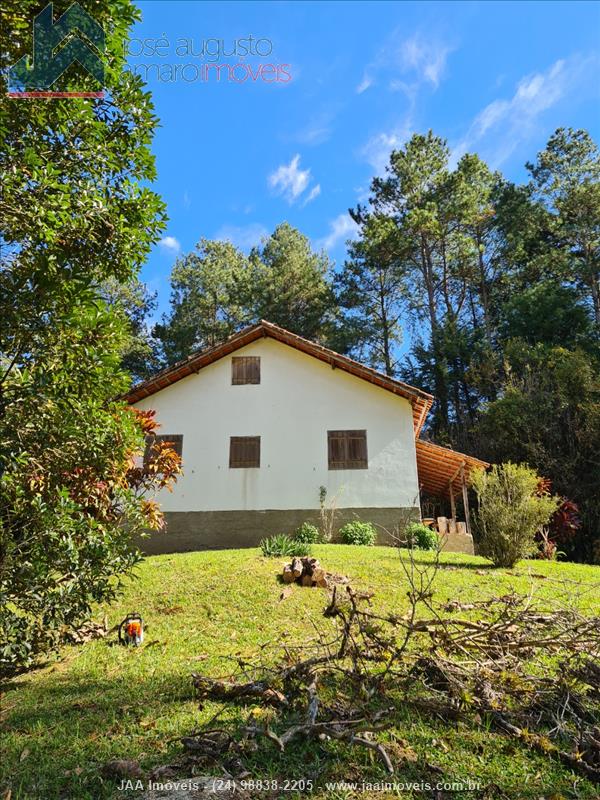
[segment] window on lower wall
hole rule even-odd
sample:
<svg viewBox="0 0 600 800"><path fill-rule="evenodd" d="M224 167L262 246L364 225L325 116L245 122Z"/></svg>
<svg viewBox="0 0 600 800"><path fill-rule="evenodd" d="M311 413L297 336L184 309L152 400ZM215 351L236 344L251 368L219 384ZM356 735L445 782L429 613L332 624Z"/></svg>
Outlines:
<svg viewBox="0 0 600 800"><path fill-rule="evenodd" d="M328 466L329 470L342 469L368 469L367 434L366 430L347 430L345 431L328 431Z"/></svg>
<svg viewBox="0 0 600 800"><path fill-rule="evenodd" d="M182 459L183 439L183 435L177 434L163 434L159 435L153 434L146 437L143 463L144 467L147 467L150 459L152 446L156 443L168 442L178 455Z"/></svg>
<svg viewBox="0 0 600 800"><path fill-rule="evenodd" d="M260 384L260 357L232 357L232 385Z"/></svg>
<svg viewBox="0 0 600 800"><path fill-rule="evenodd" d="M229 468L260 468L260 436L231 436L230 441Z"/></svg>

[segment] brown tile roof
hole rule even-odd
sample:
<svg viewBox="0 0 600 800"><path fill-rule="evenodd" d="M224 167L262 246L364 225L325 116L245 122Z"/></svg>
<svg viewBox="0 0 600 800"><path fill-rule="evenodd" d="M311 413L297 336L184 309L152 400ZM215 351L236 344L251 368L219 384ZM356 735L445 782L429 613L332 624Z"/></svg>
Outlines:
<svg viewBox="0 0 600 800"><path fill-rule="evenodd" d="M331 365L332 368L340 369L408 400L412 405L415 436L419 434L433 401L432 395L405 383L391 378L346 356L337 353L330 349L301 337L267 321L261 320L258 324L245 328L220 344L196 353L186 359L164 370L147 380L134 386L124 397L131 405L163 389L254 341L264 337L272 338Z"/></svg>

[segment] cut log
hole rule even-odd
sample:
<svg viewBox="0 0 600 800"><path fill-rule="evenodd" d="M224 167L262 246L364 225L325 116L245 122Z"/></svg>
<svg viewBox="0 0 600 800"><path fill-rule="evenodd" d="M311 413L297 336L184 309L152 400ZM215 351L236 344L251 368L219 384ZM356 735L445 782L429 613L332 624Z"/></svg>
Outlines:
<svg viewBox="0 0 600 800"><path fill-rule="evenodd" d="M282 574L283 582L287 584L294 582L295 576L290 565L289 564L284 566Z"/></svg>
<svg viewBox="0 0 600 800"><path fill-rule="evenodd" d="M442 516L437 518L438 531L441 536L445 536L448 531L448 519Z"/></svg>
<svg viewBox="0 0 600 800"><path fill-rule="evenodd" d="M301 559L296 557L292 560L291 565L291 569L293 573L295 578L299 578L302 576L304 569L304 565Z"/></svg>
<svg viewBox="0 0 600 800"><path fill-rule="evenodd" d="M306 587L318 586L321 588L328 588L331 583L339 582L340 577L327 572L321 567L318 559L311 557L294 557L290 563L283 565L282 574L283 583L289 584L295 582Z"/></svg>
<svg viewBox="0 0 600 800"><path fill-rule="evenodd" d="M456 533L460 535L466 535L467 533L467 529L466 522L462 521L456 523Z"/></svg>

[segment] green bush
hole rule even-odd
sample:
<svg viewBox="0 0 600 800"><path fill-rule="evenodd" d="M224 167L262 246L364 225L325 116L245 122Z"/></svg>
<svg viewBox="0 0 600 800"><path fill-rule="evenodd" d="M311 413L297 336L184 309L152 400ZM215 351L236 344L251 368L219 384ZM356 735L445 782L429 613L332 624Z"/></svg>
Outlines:
<svg viewBox="0 0 600 800"><path fill-rule="evenodd" d="M311 544L321 543L323 540L323 536L317 527L308 522L304 522L295 532L294 537L296 541Z"/></svg>
<svg viewBox="0 0 600 800"><path fill-rule="evenodd" d="M259 543L264 556L269 558L276 557L300 557L310 555L310 544L296 540L285 534L277 534L264 539Z"/></svg>
<svg viewBox="0 0 600 800"><path fill-rule="evenodd" d="M372 523L366 522L355 521L348 523L341 527L339 532L342 542L347 544L374 546L376 539L376 530Z"/></svg>
<svg viewBox="0 0 600 800"><path fill-rule="evenodd" d="M478 499L478 510L473 517L480 536L479 552L500 567L512 567L518 560L532 555L537 551L536 534L548 522L560 503L559 499L539 492L539 479L535 472L526 465L519 465L510 462L500 465L494 465L490 471L478 470L472 474L473 483Z"/></svg>
<svg viewBox="0 0 600 800"><path fill-rule="evenodd" d="M436 531L421 523L413 522L406 527L406 535L408 546L418 548L424 550L436 550L439 546L440 539Z"/></svg>

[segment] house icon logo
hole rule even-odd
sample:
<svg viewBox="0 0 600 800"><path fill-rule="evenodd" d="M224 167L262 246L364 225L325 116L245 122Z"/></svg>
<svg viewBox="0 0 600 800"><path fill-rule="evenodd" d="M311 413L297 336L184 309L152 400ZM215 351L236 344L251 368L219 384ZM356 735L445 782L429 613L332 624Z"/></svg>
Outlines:
<svg viewBox="0 0 600 800"><path fill-rule="evenodd" d="M53 4L49 3L33 20L33 56L24 56L9 69L9 96L17 98L27 97L31 98L42 97L48 98L65 97L104 97L104 91L54 91L50 89L72 64L76 62L102 87L104 80L105 33L101 26L82 7L75 1L55 22L53 18Z"/></svg>

